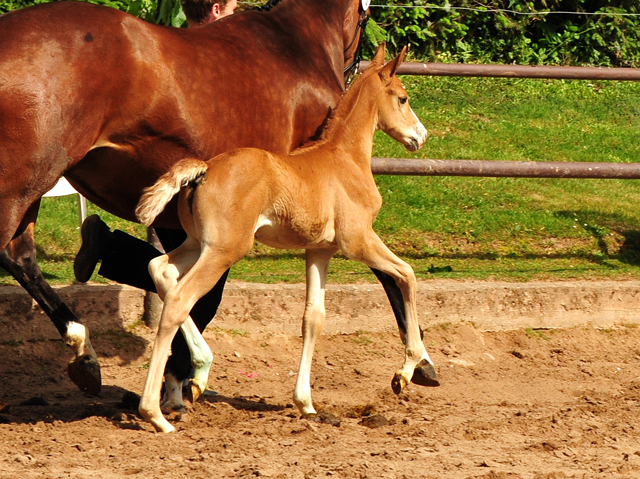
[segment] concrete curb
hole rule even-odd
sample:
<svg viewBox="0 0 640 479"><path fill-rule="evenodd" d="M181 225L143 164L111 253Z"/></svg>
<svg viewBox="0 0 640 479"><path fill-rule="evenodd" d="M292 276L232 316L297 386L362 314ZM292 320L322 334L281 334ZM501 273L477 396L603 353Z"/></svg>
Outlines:
<svg viewBox="0 0 640 479"><path fill-rule="evenodd" d="M602 281L532 282L528 283L435 281L419 283L417 298L420 323L424 328L443 323L472 322L478 329L490 331L523 328L565 328L588 324L598 327L640 322L640 281ZM268 331L299 335L305 299L305 286L301 284L280 284L272 285L231 282L226 286L224 298L212 327L243 330L247 332ZM73 311L95 332L122 329L140 320L144 312L144 293L134 288L117 285L73 285L55 288ZM375 331L396 331L396 324L382 287L377 284L359 285L328 285L326 295L327 316L324 332L329 334L350 333L360 330ZM7 340L58 336L50 321L23 289L17 286L2 286L0 290L0 318Z"/></svg>

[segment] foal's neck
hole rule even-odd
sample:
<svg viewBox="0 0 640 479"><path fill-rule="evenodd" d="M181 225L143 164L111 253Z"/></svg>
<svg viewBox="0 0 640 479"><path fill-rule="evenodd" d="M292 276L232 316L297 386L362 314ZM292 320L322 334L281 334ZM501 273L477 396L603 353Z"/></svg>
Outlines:
<svg viewBox="0 0 640 479"><path fill-rule="evenodd" d="M337 146L348 153L356 163L370 166L373 143L373 137L378 123L379 95L377 79L368 77L353 85L351 89L344 96L336 109L334 118L330 126L330 130L327 135L327 142Z"/></svg>

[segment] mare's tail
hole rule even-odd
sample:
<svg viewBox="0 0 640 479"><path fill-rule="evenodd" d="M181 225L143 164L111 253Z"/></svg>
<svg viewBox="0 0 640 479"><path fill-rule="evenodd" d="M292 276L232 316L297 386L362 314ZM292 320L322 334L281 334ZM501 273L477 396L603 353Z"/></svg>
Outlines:
<svg viewBox="0 0 640 479"><path fill-rule="evenodd" d="M181 188L186 186L206 173L208 167L205 161L194 159L183 159L176 163L170 170L157 180L155 184L145 189L136 209L135 214L139 221L146 226L150 226L158 215L162 212L174 195L179 192Z"/></svg>

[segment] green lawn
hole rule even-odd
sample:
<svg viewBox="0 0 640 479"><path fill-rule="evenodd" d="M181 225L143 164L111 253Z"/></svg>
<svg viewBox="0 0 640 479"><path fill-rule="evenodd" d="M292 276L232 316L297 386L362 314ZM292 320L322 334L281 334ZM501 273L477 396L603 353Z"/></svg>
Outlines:
<svg viewBox="0 0 640 479"><path fill-rule="evenodd" d="M385 202L375 227L389 247L414 266L418 278L489 279L513 280L556 279L640 278L640 187L638 180L592 180L426 177L376 177ZM404 77L412 106L431 134L424 148L412 155L381 133L376 134L374 156L455 159L640 162L640 84L629 82L606 82ZM76 203L72 197L44 199L36 234L41 267L52 284L72 282L72 259L79 246ZM231 277L254 282L304 282L304 257L302 251L282 252L259 245L232 270ZM338 256L331 264L329 282L375 281L366 268ZM143 228L105 214L103 218L112 226L144 236ZM13 283L12 279L0 273L0 283ZM105 281L94 274L94 281Z"/></svg>

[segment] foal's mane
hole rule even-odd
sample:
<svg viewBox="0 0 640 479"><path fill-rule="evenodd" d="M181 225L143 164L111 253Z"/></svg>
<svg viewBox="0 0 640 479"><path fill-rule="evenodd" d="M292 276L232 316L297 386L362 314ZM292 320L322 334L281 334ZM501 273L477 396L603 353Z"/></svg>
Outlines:
<svg viewBox="0 0 640 479"><path fill-rule="evenodd" d="M349 115L358 99L365 81L381 68L371 65L367 70L357 77L348 90L343 94L335 108L331 111L324 123L319 137L315 140L311 140L305 143L290 153L294 155L307 151L312 148L317 148L321 146L331 139L334 135L336 130L340 127L341 122Z"/></svg>

